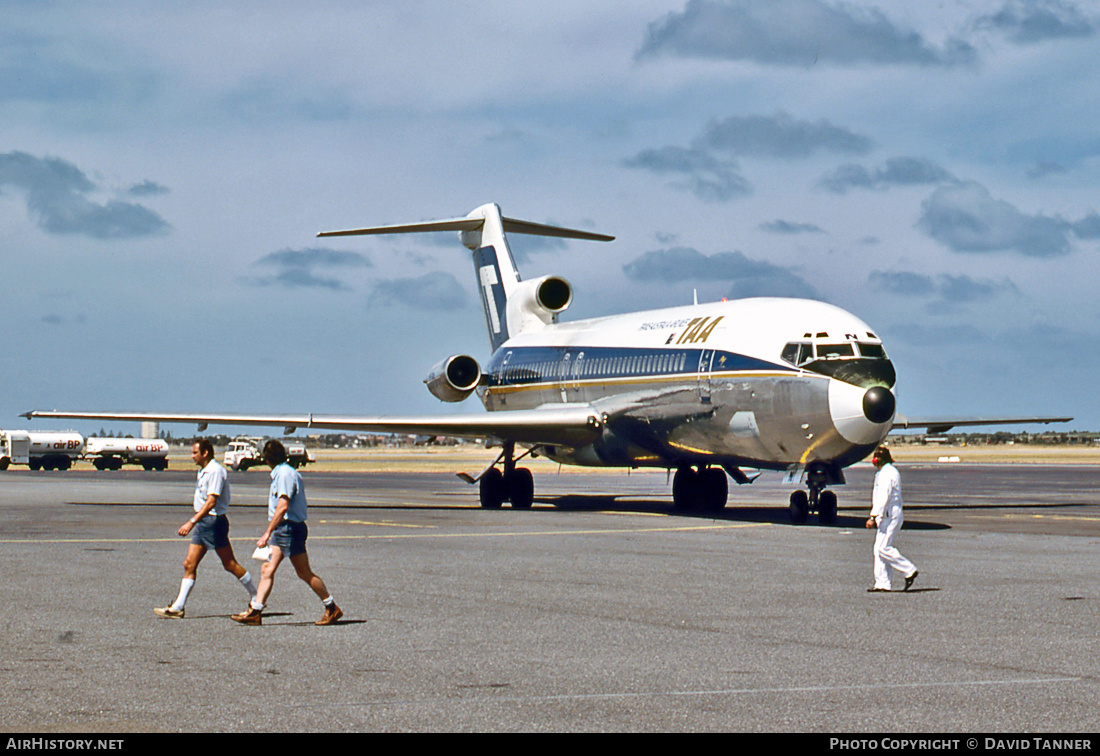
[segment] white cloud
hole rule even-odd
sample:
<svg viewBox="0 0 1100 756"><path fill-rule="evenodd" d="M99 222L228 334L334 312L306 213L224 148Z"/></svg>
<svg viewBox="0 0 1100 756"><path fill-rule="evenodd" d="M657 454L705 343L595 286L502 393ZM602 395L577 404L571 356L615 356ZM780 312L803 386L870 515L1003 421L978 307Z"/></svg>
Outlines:
<svg viewBox="0 0 1100 756"><path fill-rule="evenodd" d="M1070 253L1067 224L1063 220L1038 214L1027 215L1006 201L994 199L986 188L973 181L953 184L939 188L924 202L918 226L930 236L954 251L968 253L1013 252L1028 256L1044 257L1064 255Z"/></svg>
<svg viewBox="0 0 1100 756"><path fill-rule="evenodd" d="M169 224L155 212L139 204L114 200L96 202L92 197L98 187L75 165L59 158L38 158L24 152L14 151L0 155L0 188L14 188L25 196L28 214L41 229L54 234L75 234L100 239L120 239L162 234L169 230Z"/></svg>
<svg viewBox="0 0 1100 756"><path fill-rule="evenodd" d="M650 25L647 36L638 54L643 59L663 54L691 57L751 61L765 65L810 67L820 63L841 65L878 64L944 66L970 62L975 54L972 45L954 38L942 47L934 46L916 32L900 28L873 6L835 5L818 0L770 0L763 2L748 0L688 0L683 12L672 13Z"/></svg>

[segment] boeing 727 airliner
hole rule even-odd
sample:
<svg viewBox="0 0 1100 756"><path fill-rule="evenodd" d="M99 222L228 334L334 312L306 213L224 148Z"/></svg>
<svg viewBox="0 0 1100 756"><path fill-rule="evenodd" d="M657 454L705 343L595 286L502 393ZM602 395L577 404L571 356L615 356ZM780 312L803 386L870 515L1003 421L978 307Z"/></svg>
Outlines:
<svg viewBox="0 0 1100 756"><path fill-rule="evenodd" d="M840 308L818 301L787 298L754 298L692 305L563 323L558 320L573 300L570 284L558 276L521 280L505 234L519 233L608 242L614 237L503 217L497 204L488 204L459 219L321 233L326 236L455 231L472 256L493 352L484 366L470 355L449 356L431 369L424 383L441 401L461 401L476 392L488 413L413 417L302 415L178 414L33 411L25 416L149 421L268 426L390 432L492 439L503 447L499 456L481 475L461 477L479 485L482 506L530 508L535 493L531 472L516 464L527 454L540 454L564 464L675 469L671 494L678 509L716 511L726 506L729 478L749 484L761 470L787 471L806 482L790 498L791 518L800 523L814 510L823 523L836 520L837 497L828 487L844 484L844 468L866 457L895 427L944 429L959 425L1069 421L1060 417L907 419L896 412L896 373L880 337L863 321Z"/></svg>

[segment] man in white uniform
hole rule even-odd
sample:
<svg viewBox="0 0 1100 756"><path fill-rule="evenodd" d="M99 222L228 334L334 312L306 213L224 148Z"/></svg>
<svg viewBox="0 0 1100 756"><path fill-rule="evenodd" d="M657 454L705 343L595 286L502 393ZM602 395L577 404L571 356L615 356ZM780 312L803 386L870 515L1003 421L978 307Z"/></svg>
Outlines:
<svg viewBox="0 0 1100 756"><path fill-rule="evenodd" d="M184 619L186 601L196 581L198 566L207 551L213 549L220 559L225 570L234 575L251 596L255 596L257 589L248 571L236 561L228 536L229 526L227 511L231 499L227 472L215 459L212 443L204 438L193 444L192 459L200 467L193 501L194 515L178 529L178 536L192 536L184 564L184 576L177 599L170 606L153 609L158 616L170 619Z"/></svg>
<svg viewBox="0 0 1100 756"><path fill-rule="evenodd" d="M904 590L908 591L918 574L917 568L894 547L893 542L904 521L901 493L900 474L893 463L892 456L887 447L878 447L871 460L877 471L874 482L871 514L865 525L869 529L877 529L874 546L874 569L875 585L868 592L891 591L891 567L905 578Z"/></svg>

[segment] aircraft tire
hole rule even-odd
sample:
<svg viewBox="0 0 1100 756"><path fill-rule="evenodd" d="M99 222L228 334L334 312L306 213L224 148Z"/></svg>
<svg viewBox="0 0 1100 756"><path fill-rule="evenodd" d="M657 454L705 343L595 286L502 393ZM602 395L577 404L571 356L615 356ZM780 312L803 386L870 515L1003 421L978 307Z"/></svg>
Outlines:
<svg viewBox="0 0 1100 756"><path fill-rule="evenodd" d="M837 497L835 492L826 490L821 493L819 497L818 510L818 516L820 524L835 524L837 520Z"/></svg>
<svg viewBox="0 0 1100 756"><path fill-rule="evenodd" d="M515 468L505 481L509 500L513 509L530 509L533 503L534 489L533 476L528 468Z"/></svg>
<svg viewBox="0 0 1100 756"><path fill-rule="evenodd" d="M479 487L479 495L481 506L488 509L500 509L507 493L502 472L494 467L489 470L481 477Z"/></svg>
<svg viewBox="0 0 1100 756"><path fill-rule="evenodd" d="M800 524L805 522L808 516L809 510L809 504L808 495L806 491L800 489L793 492L790 497L790 517L792 522L796 524Z"/></svg>
<svg viewBox="0 0 1100 756"><path fill-rule="evenodd" d="M719 467L712 467L705 469L699 476L702 490L704 507L709 511L718 512L725 508L728 497L728 481L725 471Z"/></svg>
<svg viewBox="0 0 1100 756"><path fill-rule="evenodd" d="M680 467L674 475L672 489L674 508L683 511L690 511L696 508L702 487L699 474L690 467Z"/></svg>

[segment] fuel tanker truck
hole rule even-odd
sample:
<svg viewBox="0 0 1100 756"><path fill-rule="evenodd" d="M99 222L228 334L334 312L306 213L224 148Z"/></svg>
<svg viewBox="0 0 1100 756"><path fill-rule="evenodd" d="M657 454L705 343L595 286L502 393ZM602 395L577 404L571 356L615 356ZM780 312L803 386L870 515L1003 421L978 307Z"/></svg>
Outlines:
<svg viewBox="0 0 1100 756"><path fill-rule="evenodd" d="M85 442L83 458L90 459L97 470L119 470L125 464L139 464L146 470L167 470L169 448L167 442L161 439L103 438L88 438Z"/></svg>
<svg viewBox="0 0 1100 756"><path fill-rule="evenodd" d="M163 470L167 468L168 444L161 439L101 438L84 439L80 433L73 431L0 430L0 470L5 470L12 465L26 465L32 470L68 470L77 459L89 459L98 470L118 470L124 463L139 464L146 470Z"/></svg>
<svg viewBox="0 0 1100 756"><path fill-rule="evenodd" d="M75 431L57 432L53 431L0 430L0 469L6 469L12 464L26 464L33 470L68 470L83 452L85 444L83 436Z"/></svg>

